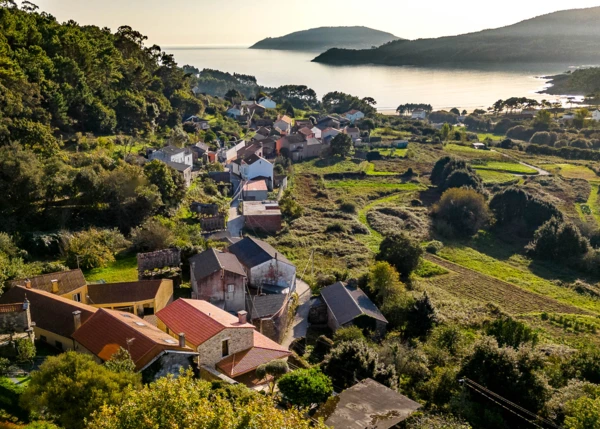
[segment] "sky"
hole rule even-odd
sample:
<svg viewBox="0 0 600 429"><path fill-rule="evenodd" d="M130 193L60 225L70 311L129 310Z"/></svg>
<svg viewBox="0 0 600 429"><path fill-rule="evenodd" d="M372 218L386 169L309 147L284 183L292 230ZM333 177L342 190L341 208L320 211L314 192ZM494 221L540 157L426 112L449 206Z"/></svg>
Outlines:
<svg viewBox="0 0 600 429"><path fill-rule="evenodd" d="M510 25L519 21L559 10L600 6L600 0L532 0L505 0L501 2L491 2L483 0L461 0L457 1L439 0L294 0L290 1L272 0L251 1L247 0L31 0L43 10L53 15L61 22L72 19L81 24L91 24L116 30L120 25L128 25L148 36L150 44L157 44L162 47L190 45L250 45L266 37L277 37L296 31L323 26L344 26L361 25L392 33L400 37L409 39L426 38L453 35Z"/></svg>

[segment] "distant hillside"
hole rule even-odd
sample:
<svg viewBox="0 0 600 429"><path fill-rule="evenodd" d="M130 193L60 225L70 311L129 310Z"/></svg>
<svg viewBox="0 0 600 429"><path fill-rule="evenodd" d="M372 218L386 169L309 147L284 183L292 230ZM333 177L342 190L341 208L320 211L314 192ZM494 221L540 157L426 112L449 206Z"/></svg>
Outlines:
<svg viewBox="0 0 600 429"><path fill-rule="evenodd" d="M332 49L318 56L313 61L322 63L339 64L352 64L369 63L393 65L417 65L440 64L523 62L563 62L568 61L600 63L600 7L562 11L527 20L507 27L456 36L410 41L403 40L391 42L376 49L362 50Z"/></svg>
<svg viewBox="0 0 600 429"><path fill-rule="evenodd" d="M543 91L544 93L558 95L566 94L587 96L593 94L600 94L600 68L586 68L559 75L549 77L551 86Z"/></svg>
<svg viewBox="0 0 600 429"><path fill-rule="evenodd" d="M318 51L322 52L331 48L367 49L400 39L392 34L365 27L321 27L292 33L285 36L274 38L268 38L261 41L250 47L250 49L298 50L307 51Z"/></svg>

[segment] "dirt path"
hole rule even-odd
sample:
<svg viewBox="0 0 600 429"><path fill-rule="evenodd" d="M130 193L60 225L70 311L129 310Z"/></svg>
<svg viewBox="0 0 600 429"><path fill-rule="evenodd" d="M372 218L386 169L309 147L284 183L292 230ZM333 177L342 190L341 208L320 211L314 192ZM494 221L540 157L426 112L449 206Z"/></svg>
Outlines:
<svg viewBox="0 0 600 429"><path fill-rule="evenodd" d="M296 290L299 300L298 306L294 320L288 330L282 342L282 345L288 348L295 339L305 337L308 326L308 316L311 304L310 299L312 295L309 285L300 279L297 279L296 284Z"/></svg>
<svg viewBox="0 0 600 429"><path fill-rule="evenodd" d="M592 315L592 313L571 305L562 303L554 299L525 290L515 285L470 269L430 254L425 254L424 259L446 268L451 273L423 280L423 282L448 291L460 297L468 298L482 302L492 302L510 313L519 314L545 311L559 313Z"/></svg>

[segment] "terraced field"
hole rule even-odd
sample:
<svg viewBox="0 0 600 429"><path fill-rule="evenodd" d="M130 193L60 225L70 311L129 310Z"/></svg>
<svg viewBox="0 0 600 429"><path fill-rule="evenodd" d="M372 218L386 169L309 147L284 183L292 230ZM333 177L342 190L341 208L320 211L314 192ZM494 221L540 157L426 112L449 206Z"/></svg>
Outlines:
<svg viewBox="0 0 600 429"><path fill-rule="evenodd" d="M519 178L511 174L507 173L488 170L478 170L477 172L479 176L483 179L484 183L489 184L508 184L513 182L517 182Z"/></svg>
<svg viewBox="0 0 600 429"><path fill-rule="evenodd" d="M460 297L482 302L489 302L498 305L506 311L512 314L519 314L539 312L547 312L573 314L592 314L577 307L559 302L551 298L533 293L514 285L453 263L433 255L427 254L425 259L447 269L451 273L420 281L424 286L431 285L446 290Z"/></svg>
<svg viewBox="0 0 600 429"><path fill-rule="evenodd" d="M534 175L538 173L535 169L529 167L515 162L488 161L484 164L472 164L473 168L477 170L484 170L502 172L511 174Z"/></svg>

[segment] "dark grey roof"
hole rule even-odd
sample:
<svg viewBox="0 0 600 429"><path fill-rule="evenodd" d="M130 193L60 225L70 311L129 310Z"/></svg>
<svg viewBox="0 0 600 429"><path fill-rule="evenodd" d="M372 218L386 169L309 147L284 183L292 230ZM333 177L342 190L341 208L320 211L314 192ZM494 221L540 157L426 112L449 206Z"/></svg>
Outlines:
<svg viewBox="0 0 600 429"><path fill-rule="evenodd" d="M194 276L197 281L205 278L222 269L229 272L243 276L246 276L245 271L235 255L218 251L212 248L190 258L189 261L194 270Z"/></svg>
<svg viewBox="0 0 600 429"><path fill-rule="evenodd" d="M186 149L182 148L179 148L171 145L167 145L159 150L168 155L175 155L184 152L186 152Z"/></svg>
<svg viewBox="0 0 600 429"><path fill-rule="evenodd" d="M366 379L345 390L336 397L330 400L338 402L330 412L330 401L322 407L315 417L324 417L326 425L335 429L388 429L407 419L412 414L420 408L420 404L381 384L371 379Z"/></svg>
<svg viewBox="0 0 600 429"><path fill-rule="evenodd" d="M321 295L335 317L339 325L343 325L362 315L366 315L386 323L388 322L376 306L366 295L360 288L348 286L340 281L334 284L326 287L321 290Z"/></svg>
<svg viewBox="0 0 600 429"><path fill-rule="evenodd" d="M320 140L315 138L311 138L307 139L307 145L310 146L323 144L324 143Z"/></svg>
<svg viewBox="0 0 600 429"><path fill-rule="evenodd" d="M285 256L275 250L272 246L265 242L251 237L245 237L244 239L234 244L229 247L229 252L236 255L242 264L247 267L251 268L273 259L277 258L280 261L288 264L293 265Z"/></svg>
<svg viewBox="0 0 600 429"><path fill-rule="evenodd" d="M209 172L208 174L211 179L218 183L230 183L231 178L229 172Z"/></svg>
<svg viewBox="0 0 600 429"><path fill-rule="evenodd" d="M23 279L13 280L7 283L10 286L21 286L25 287L29 280L32 288L42 290L48 292L52 292L53 286L53 281L56 280L59 295L63 295L75 290L81 288L87 284L81 269L59 272L58 272L31 277L28 279Z"/></svg>
<svg viewBox="0 0 600 429"><path fill-rule="evenodd" d="M180 172L184 172L187 170L192 168L192 167L186 164L167 161L165 163L170 167Z"/></svg>
<svg viewBox="0 0 600 429"><path fill-rule="evenodd" d="M288 298L288 294L267 294L269 295L254 296L246 295L246 308L251 317L251 320L270 317L277 313L284 305Z"/></svg>

